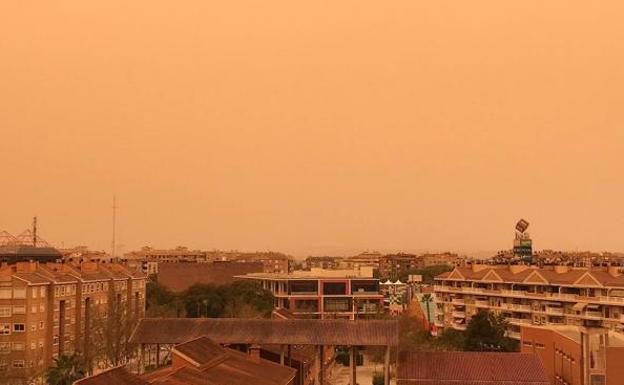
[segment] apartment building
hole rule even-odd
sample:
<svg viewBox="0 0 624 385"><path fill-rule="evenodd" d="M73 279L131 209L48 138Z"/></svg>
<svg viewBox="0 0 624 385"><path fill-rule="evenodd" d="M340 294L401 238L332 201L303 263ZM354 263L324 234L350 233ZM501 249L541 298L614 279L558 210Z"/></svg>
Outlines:
<svg viewBox="0 0 624 385"><path fill-rule="evenodd" d="M124 261L130 265L139 268L147 275L158 274L160 270L160 266L165 263L217 263L221 262L244 263L261 263L263 267L263 272L270 273L288 273L292 267L292 258L284 254L276 252L262 252L212 251L189 250L187 247L179 247L167 250L145 247L140 250L124 254Z"/></svg>
<svg viewBox="0 0 624 385"><path fill-rule="evenodd" d="M96 330L106 331L107 323L116 312L123 311L125 320L138 319L144 316L145 296L145 277L116 264L81 263L76 265L56 263L18 262L17 264L0 266L0 376L2 384L14 385L41 381L41 376L57 356L78 352L86 359L97 359L95 348L98 343Z"/></svg>
<svg viewBox="0 0 624 385"><path fill-rule="evenodd" d="M379 277L386 278L395 279L406 276L414 270L439 265L445 265L454 266L459 264L463 259L456 254L445 252L447 253L431 253L419 255L403 253L383 255L379 260Z"/></svg>
<svg viewBox="0 0 624 385"><path fill-rule="evenodd" d="M379 280L372 277L372 268L362 270L329 270L313 269L309 271L298 271L288 274L255 273L237 276L237 278L257 281L266 289L271 291L275 298L275 309L286 309L299 318L334 319L355 319L366 318L384 311L384 297L379 290Z"/></svg>
<svg viewBox="0 0 624 385"><path fill-rule="evenodd" d="M551 325L546 327L529 325L521 327L521 353L530 353L536 355L543 365L552 384L557 385L617 385L624 384L624 368L621 364L624 359L624 335L604 328L591 328L571 326L557 326Z"/></svg>
<svg viewBox="0 0 624 385"><path fill-rule="evenodd" d="M503 314L510 323L509 336L520 340L520 326L525 325L567 325L593 327L602 327L620 332L624 331L624 276L618 267L600 268L573 268L566 266L539 267L522 265L492 266L473 264L472 266L458 267L435 278L436 317L435 322L437 328L452 328L464 330L471 317L481 309L485 309Z"/></svg>

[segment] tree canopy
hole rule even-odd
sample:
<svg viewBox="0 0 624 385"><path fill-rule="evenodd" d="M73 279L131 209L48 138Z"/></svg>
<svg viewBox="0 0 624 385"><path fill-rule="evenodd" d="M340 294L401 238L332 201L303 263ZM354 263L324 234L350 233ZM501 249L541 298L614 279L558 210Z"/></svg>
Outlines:
<svg viewBox="0 0 624 385"><path fill-rule="evenodd" d="M45 374L46 381L48 385L71 385L86 374L82 363L77 355L62 355L54 359L54 365L47 370Z"/></svg>
<svg viewBox="0 0 624 385"><path fill-rule="evenodd" d="M260 287L257 283L248 281L237 281L227 285L219 285L199 284L191 286L184 292L176 294L154 280L148 284L148 299L147 308L148 316L184 316L190 318L204 317L219 318L252 318L269 316L273 308L274 299L271 292Z"/></svg>
<svg viewBox="0 0 624 385"><path fill-rule="evenodd" d="M508 323L502 314L497 314L482 310L473 316L467 326L464 344L464 350L469 351L516 351L518 347L516 341L506 336L506 331Z"/></svg>

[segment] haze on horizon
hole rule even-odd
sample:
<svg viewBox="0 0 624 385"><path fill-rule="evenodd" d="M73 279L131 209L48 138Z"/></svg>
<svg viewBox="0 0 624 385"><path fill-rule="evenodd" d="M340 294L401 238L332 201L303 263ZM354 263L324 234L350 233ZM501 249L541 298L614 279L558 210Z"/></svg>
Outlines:
<svg viewBox="0 0 624 385"><path fill-rule="evenodd" d="M41 1L26 0L0 2L0 155L2 173L0 228L18 234L38 215L41 235L52 243L110 248L112 195L118 196L118 243L122 252L147 245L250 250L277 250L300 256L367 250L496 250L511 247L514 224L521 216L529 220L536 248L624 251L624 31L624 2L613 0L597 2L566 0L507 2L490 0L462 1L317 1L313 2L232 0L228 1Z"/></svg>

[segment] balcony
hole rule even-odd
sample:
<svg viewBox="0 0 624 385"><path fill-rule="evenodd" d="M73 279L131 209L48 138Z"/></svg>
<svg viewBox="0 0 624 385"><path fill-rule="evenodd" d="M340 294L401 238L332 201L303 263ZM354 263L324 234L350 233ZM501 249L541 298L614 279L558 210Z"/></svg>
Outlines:
<svg viewBox="0 0 624 385"><path fill-rule="evenodd" d="M475 300L474 306L481 308L489 308L490 306L488 301L484 300Z"/></svg>
<svg viewBox="0 0 624 385"><path fill-rule="evenodd" d="M459 305L463 305L461 306L465 305L465 303L464 299L460 298L453 298L451 302L454 304Z"/></svg>
<svg viewBox="0 0 624 385"><path fill-rule="evenodd" d="M585 318L596 319L603 319L604 317L605 316L601 313L603 312L595 311L589 311L589 310L584 313Z"/></svg>
<svg viewBox="0 0 624 385"><path fill-rule="evenodd" d="M507 321L511 324L519 326L524 325L528 325L532 324L532 320L531 319L519 318L507 318Z"/></svg>
<svg viewBox="0 0 624 385"><path fill-rule="evenodd" d="M521 334L518 332L512 331L508 331L507 334L508 337L511 338L519 340L521 339Z"/></svg>
<svg viewBox="0 0 624 385"><path fill-rule="evenodd" d="M465 318L465 312L461 311L453 311L452 314L453 317L456 318Z"/></svg>
<svg viewBox="0 0 624 385"><path fill-rule="evenodd" d="M551 307L546 307L546 313L551 314L558 315L562 315L564 314L564 310L563 308Z"/></svg>

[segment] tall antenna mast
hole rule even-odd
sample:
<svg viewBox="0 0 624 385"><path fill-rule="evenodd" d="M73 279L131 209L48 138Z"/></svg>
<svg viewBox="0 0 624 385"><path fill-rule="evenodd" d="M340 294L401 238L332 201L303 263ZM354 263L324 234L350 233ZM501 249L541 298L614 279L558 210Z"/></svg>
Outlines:
<svg viewBox="0 0 624 385"><path fill-rule="evenodd" d="M114 260L115 257L116 251L116 212L117 208L116 203L116 197L114 194L113 198L112 217L112 237L111 252L111 256Z"/></svg>
<svg viewBox="0 0 624 385"><path fill-rule="evenodd" d="M33 217L33 229L32 233L33 239L33 247L37 247L37 216Z"/></svg>

